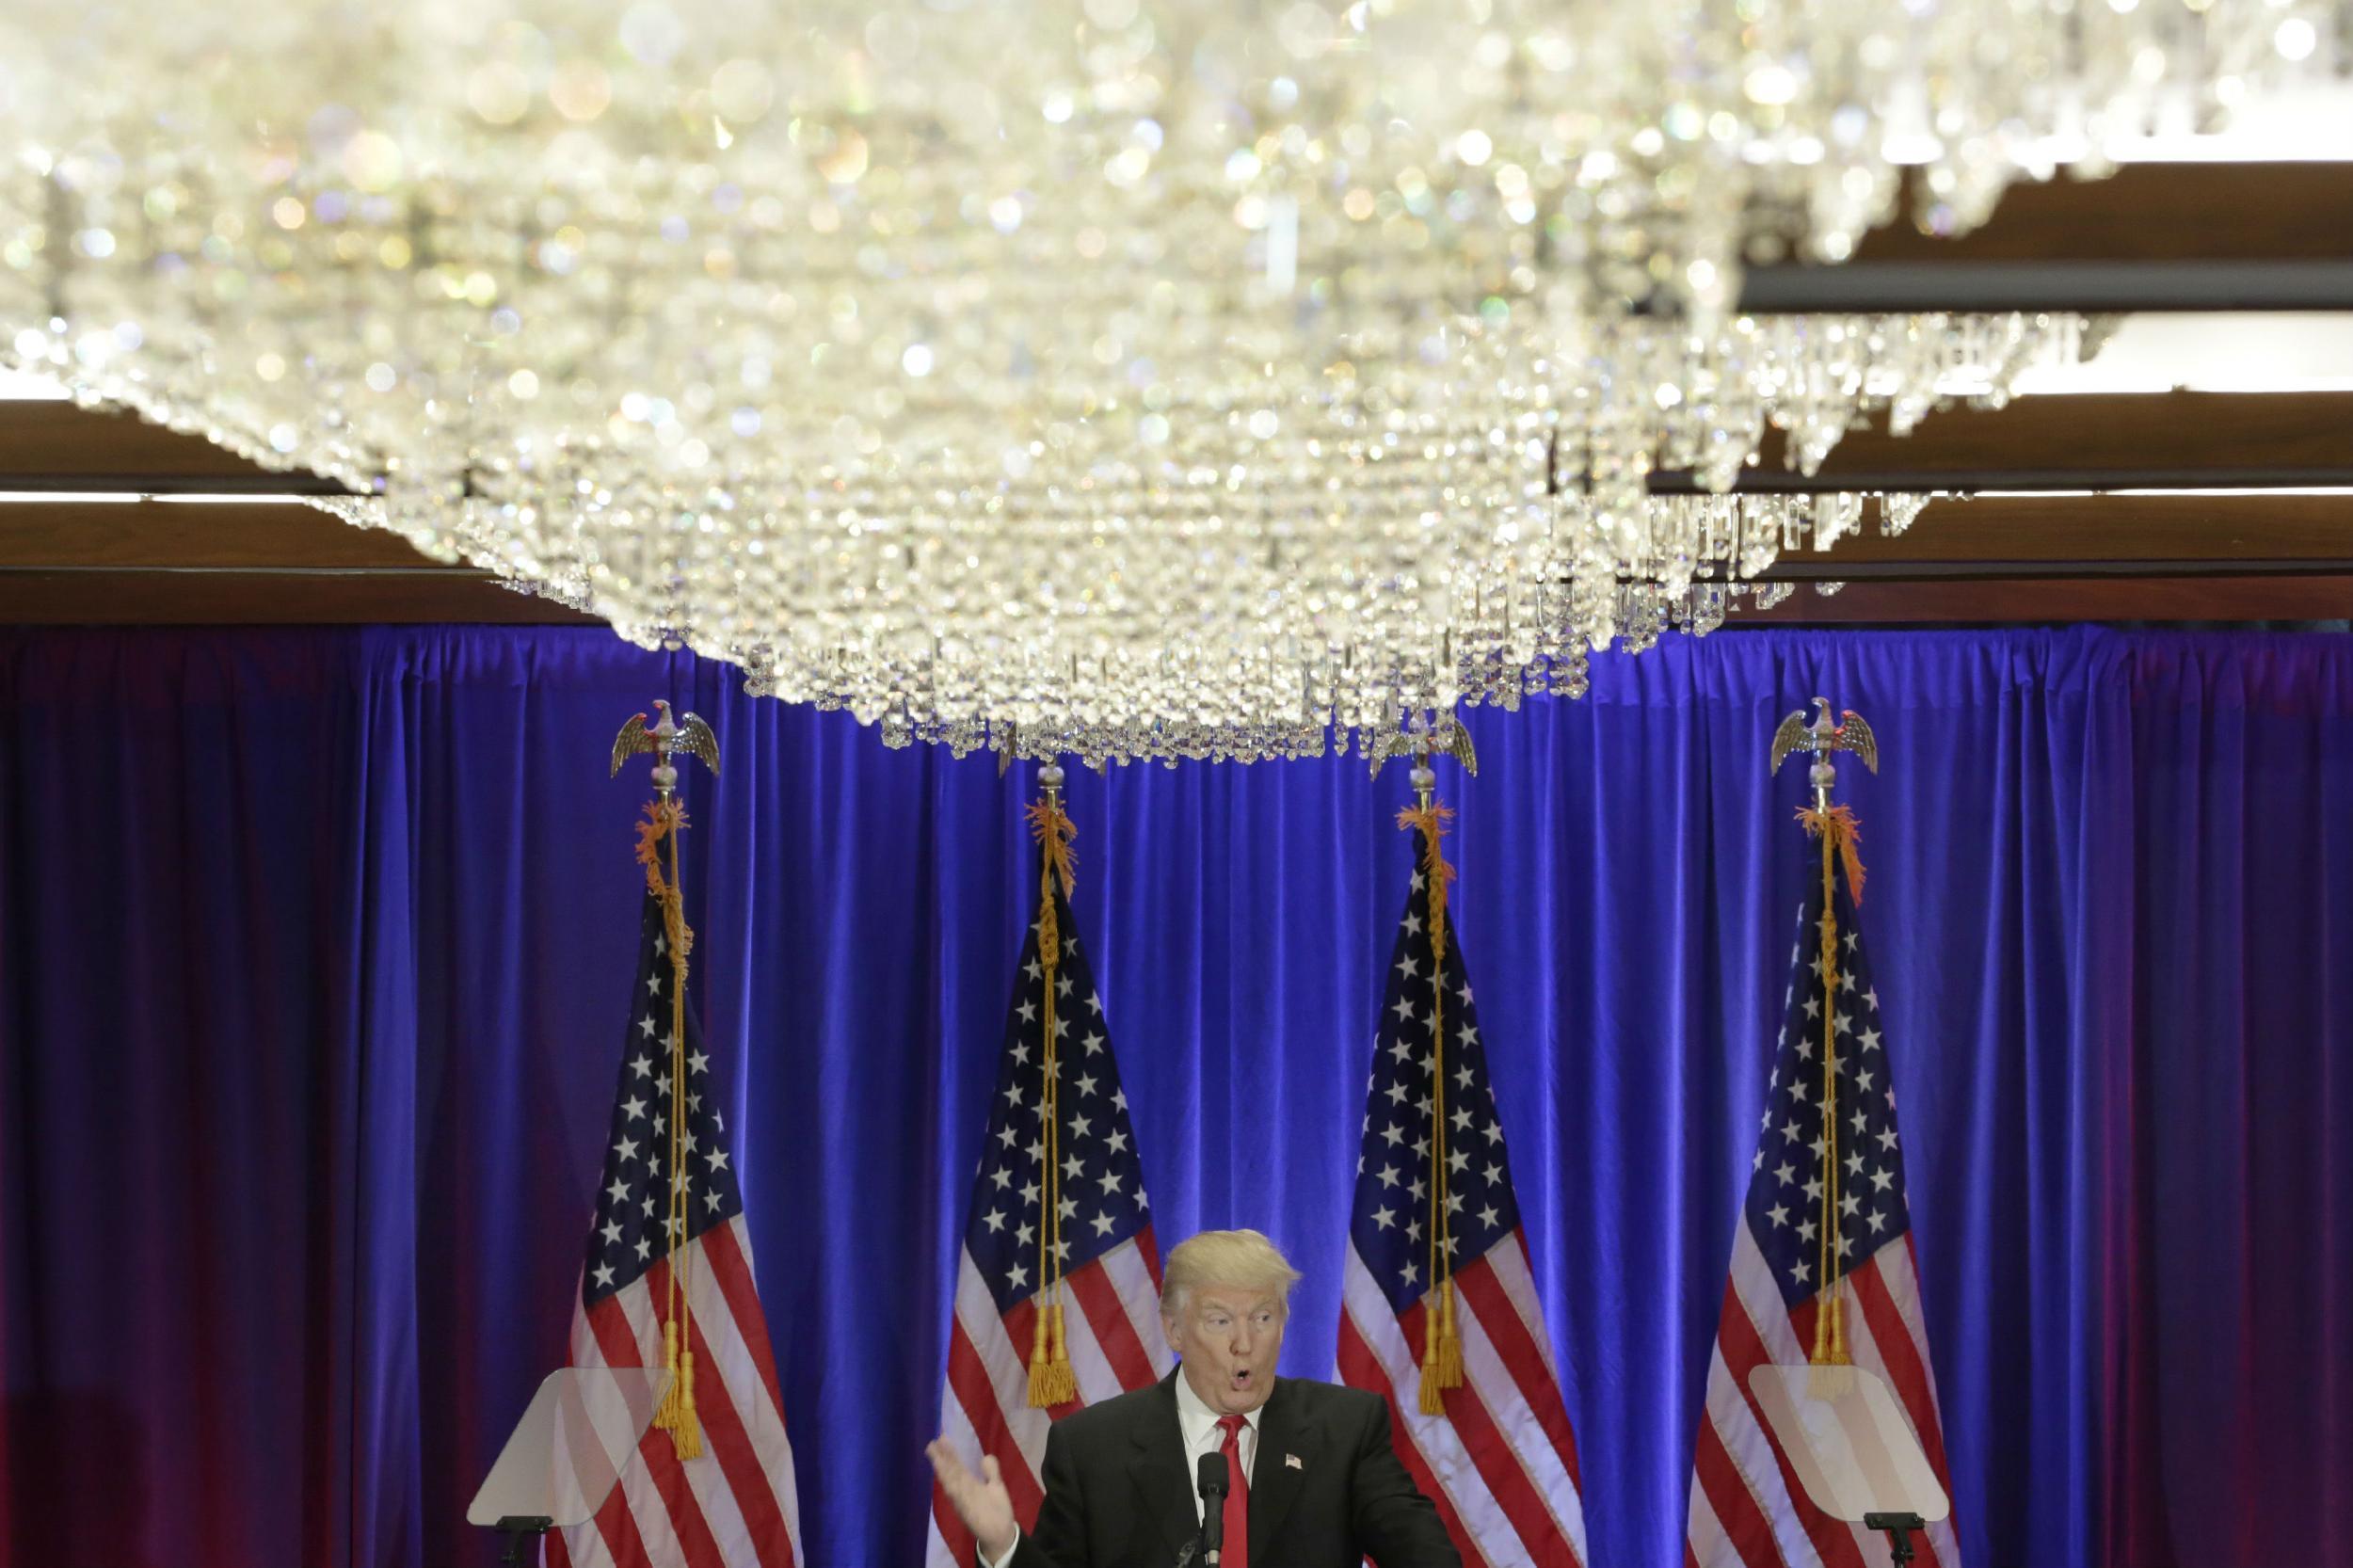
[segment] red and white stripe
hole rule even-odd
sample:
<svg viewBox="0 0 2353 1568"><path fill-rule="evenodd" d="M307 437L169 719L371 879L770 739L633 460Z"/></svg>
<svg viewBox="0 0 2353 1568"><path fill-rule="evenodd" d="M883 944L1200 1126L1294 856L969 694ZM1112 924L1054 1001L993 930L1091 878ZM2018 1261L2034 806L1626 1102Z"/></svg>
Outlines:
<svg viewBox="0 0 2353 1568"><path fill-rule="evenodd" d="M695 1390L705 1452L694 1461L679 1461L669 1432L648 1430L632 1464L594 1521L548 1538L546 1561L565 1568L792 1568L799 1561L797 1492L775 1365L755 1282L749 1234L741 1214L687 1244L689 1317L696 1371ZM574 1314L570 1364L583 1368L662 1366L664 1358L662 1311L667 1307L670 1262L664 1261L630 1286Z"/></svg>
<svg viewBox="0 0 2353 1568"><path fill-rule="evenodd" d="M1079 1385L1079 1399L1049 1411L1028 1404L1028 1359L1036 1320L1037 1300L1027 1297L1001 1314L968 1252L962 1254L942 1407L941 1432L976 1473L982 1454L996 1456L1024 1530L1033 1528L1043 1493L1040 1473L1051 1422L1091 1403L1157 1382L1175 1366L1161 1330L1159 1306L1161 1267L1149 1225L1065 1278L1064 1335ZM926 1568L971 1568L975 1544L935 1482Z"/></svg>
<svg viewBox="0 0 2353 1568"><path fill-rule="evenodd" d="M1790 1311L1744 1218L1737 1231L1697 1442L1687 1533L1686 1568L1876 1568L1887 1552L1884 1537L1829 1517L1812 1505L1749 1390L1748 1373L1759 1364L1804 1365L1822 1297L1818 1293ZM1890 1384L1948 1496L1951 1489L1929 1345L1920 1310L1913 1248L1909 1232L1883 1247L1839 1281L1848 1345L1854 1364L1881 1375ZM1920 1568L1961 1568L1957 1539L1949 1518L1913 1539Z"/></svg>
<svg viewBox="0 0 2353 1568"><path fill-rule="evenodd" d="M1389 1402L1395 1446L1417 1483L1435 1501L1467 1568L1578 1568L1587 1559L1577 1453L1521 1233L1515 1231L1455 1275L1465 1383L1445 1394L1443 1416L1421 1415L1419 1352L1424 1340L1425 1301L1397 1314L1353 1245L1348 1253L1337 1356L1340 1382L1382 1394Z"/></svg>

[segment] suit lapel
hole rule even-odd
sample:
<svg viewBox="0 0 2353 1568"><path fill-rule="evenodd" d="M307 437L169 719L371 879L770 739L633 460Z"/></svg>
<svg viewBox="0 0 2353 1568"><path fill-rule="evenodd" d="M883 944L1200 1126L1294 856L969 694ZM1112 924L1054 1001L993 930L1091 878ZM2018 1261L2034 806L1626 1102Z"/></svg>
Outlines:
<svg viewBox="0 0 2353 1568"><path fill-rule="evenodd" d="M1173 1373L1157 1386L1154 1398L1147 1402L1147 1413L1133 1431L1130 1470L1144 1514L1157 1523L1172 1561L1199 1533L1179 1423Z"/></svg>
<svg viewBox="0 0 2353 1568"><path fill-rule="evenodd" d="M1278 1380L1261 1416L1257 1449L1252 1469L1249 1506L1249 1561L1255 1566L1269 1560L1265 1555L1303 1486L1307 1467L1318 1463L1313 1435L1300 1418L1300 1400L1289 1380Z"/></svg>

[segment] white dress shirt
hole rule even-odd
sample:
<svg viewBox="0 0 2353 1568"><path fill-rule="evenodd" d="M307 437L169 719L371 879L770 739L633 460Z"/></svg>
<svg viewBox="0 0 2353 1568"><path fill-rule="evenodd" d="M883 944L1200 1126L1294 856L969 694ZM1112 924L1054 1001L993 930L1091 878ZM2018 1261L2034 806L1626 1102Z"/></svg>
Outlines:
<svg viewBox="0 0 2353 1568"><path fill-rule="evenodd" d="M1186 1455L1186 1486L1193 1495L1197 1523L1201 1518L1204 1504L1195 1484L1200 1458L1223 1450L1225 1434L1218 1423L1221 1416L1197 1395L1180 1370L1175 1382L1179 1425ZM1259 1426L1263 1404L1248 1413L1238 1439L1241 1475L1244 1483L1254 1475Z"/></svg>
<svg viewBox="0 0 2353 1568"><path fill-rule="evenodd" d="M1204 1504L1195 1484L1199 1460L1205 1455L1223 1451L1225 1434L1219 1424L1220 1416L1192 1388L1180 1368L1175 1382L1179 1429L1185 1453L1187 1491L1192 1495L1197 1524L1203 1515ZM1263 1404L1248 1413L1238 1438L1241 1470L1245 1483L1254 1474L1259 1427ZM1017 1529L1014 1544L994 1562L982 1560L984 1568L1006 1568L1014 1557L1019 1540Z"/></svg>

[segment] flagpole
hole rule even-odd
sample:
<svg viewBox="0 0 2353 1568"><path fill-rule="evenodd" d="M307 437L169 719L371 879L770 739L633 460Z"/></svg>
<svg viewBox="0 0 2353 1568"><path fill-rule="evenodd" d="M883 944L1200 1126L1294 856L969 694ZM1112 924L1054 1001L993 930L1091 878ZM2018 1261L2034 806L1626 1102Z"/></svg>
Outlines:
<svg viewBox="0 0 2353 1568"><path fill-rule="evenodd" d="M1475 773L1467 734L1440 712L1399 731L1395 713L1363 737L1368 755L1408 755L1410 791L1397 823L1407 831L1409 885L1391 910L1368 1079L1345 1249L1353 1284L1340 1306L1337 1371L1342 1383L1381 1395L1398 1414L1397 1446L1412 1465L1415 1448L1436 1462L1494 1432L1511 1453L1501 1471L1466 1464L1438 1475L1453 1505L1446 1524L1462 1560L1575 1568L1589 1560L1577 1446L1560 1384L1505 1148L1503 1085L1489 1074L1494 1044L1481 1041L1465 929L1445 920L1457 878L1442 851L1449 814L1436 789L1435 752L1444 749ZM1543 1507L1519 1508L1530 1480L1542 1495Z"/></svg>
<svg viewBox="0 0 2353 1568"><path fill-rule="evenodd" d="M652 1424L671 1432L677 1458L699 1458L703 1448L696 1400L687 1232L690 1223L686 1142L688 1115L685 1007L689 955L695 936L684 919L679 837L688 824L677 793L680 776L673 758L680 752L701 759L716 776L720 768L717 743L707 723L690 712L674 720L668 702L657 698L653 705L659 720L648 728L642 712L624 724L611 753L611 774L616 776L628 757L650 751L656 760L650 776L656 793L638 828L638 858L664 915L664 942L671 969L671 1028L668 1041L670 1101L666 1121L669 1188L664 1214L668 1285L663 1320L664 1367L670 1377Z"/></svg>
<svg viewBox="0 0 2353 1568"><path fill-rule="evenodd" d="M1398 814L1398 826L1421 834L1426 930L1430 937L1433 982L1431 1090L1429 1291L1425 1297L1424 1343L1417 1403L1423 1415L1443 1414L1445 1390L1465 1384L1451 1263L1452 1246L1447 1135L1444 964L1446 959L1448 890L1455 872L1443 856L1441 839L1452 812L1436 800L1432 758L1439 750L1454 755L1474 777L1478 761L1468 732L1451 713L1433 725L1430 714L1417 713L1405 728L1382 735L1370 747L1374 776L1390 757L1410 754L1417 760L1408 776L1417 804Z"/></svg>
<svg viewBox="0 0 2353 1568"><path fill-rule="evenodd" d="M1446 1091L1445 984L1447 887L1452 870L1444 859L1440 843L1446 813L1434 797L1435 772L1429 766L1430 751L1425 746L1408 778L1416 793L1417 808L1408 816L1425 836L1427 918L1433 962L1431 1171L1431 1304L1426 1315L1425 1352L1417 1404L1427 1416L1444 1412L1443 1391L1464 1384L1451 1265L1452 1258Z"/></svg>
<svg viewBox="0 0 2353 1568"><path fill-rule="evenodd" d="M1064 1247L1062 1239L1057 982L1063 946L1057 903L1057 877L1062 896L1068 896L1076 862L1069 845L1076 829L1062 806L1064 771L1049 754L1037 775L1042 798L1025 810L1041 851L1037 930L1039 961L1043 968L1043 1084L1041 1094L1043 1189L1039 1228L1040 1258L1038 1306L1029 1366L1029 1404L1048 1410L1077 1399L1076 1372L1068 1355L1062 1283Z"/></svg>
<svg viewBox="0 0 2353 1568"><path fill-rule="evenodd" d="M1823 1286L1809 1360L1817 1366L1851 1365L1845 1329L1844 1275L1838 1269L1842 1187L1836 1036L1839 941L1834 883L1839 863L1843 859L1851 898L1859 904L1863 888L1859 826L1850 807L1830 804L1837 774L1830 758L1839 749L1853 752L1875 773L1879 757L1875 736L1861 716L1849 709L1833 726L1827 698L1816 696L1816 718L1808 725L1801 709L1787 715L1774 734L1769 771L1777 772L1789 756L1802 750L1813 758L1808 774L1815 804L1798 814L1809 836L1820 840L1822 905L1818 959L1826 998L1822 1012L1822 1194L1817 1268Z"/></svg>

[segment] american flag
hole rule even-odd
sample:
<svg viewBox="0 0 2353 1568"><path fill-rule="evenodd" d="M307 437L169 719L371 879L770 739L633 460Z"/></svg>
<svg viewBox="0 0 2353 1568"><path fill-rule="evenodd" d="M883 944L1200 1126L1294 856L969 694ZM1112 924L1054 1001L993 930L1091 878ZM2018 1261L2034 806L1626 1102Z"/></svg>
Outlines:
<svg viewBox="0 0 2353 1568"><path fill-rule="evenodd" d="M1849 1359L1888 1382L1948 1496L1951 1491L1929 1344L1921 1310L1891 1066L1880 1005L1840 861L1833 872L1835 964L1821 956L1824 881L1811 873L1750 1185L1736 1235L1689 1491L1686 1561L1692 1568L1863 1568L1884 1560L1885 1539L1826 1516L1809 1501L1749 1391L1750 1370L1762 1364L1803 1365L1812 1358L1827 1277L1834 1281ZM1921 1568L1961 1568L1956 1536L1948 1519L1914 1540ZM1835 1105L1825 1108L1825 1019L1835 1048ZM1824 1202L1834 1210L1825 1267Z"/></svg>
<svg viewBox="0 0 2353 1568"><path fill-rule="evenodd" d="M1160 1268L1132 1128L1100 1000L1059 877L1052 882L1060 952L1052 980L1059 1132L1055 1179L1062 1229L1064 1320L1079 1397L1048 1412L1028 1403L1028 1368L1040 1303L1041 1227L1048 1188L1045 1126L1048 973L1035 920L1025 942L1005 1029L1005 1043L968 1217L958 1272L940 1430L975 1472L982 1453L997 1456L1023 1529L1032 1528L1043 1496L1039 1471L1051 1421L1087 1404L1159 1381L1175 1365L1160 1326ZM972 1538L935 1482L927 1555L929 1568L968 1567L975 1559Z"/></svg>
<svg viewBox="0 0 2353 1568"><path fill-rule="evenodd" d="M703 1454L681 1463L667 1431L651 1430L595 1521L548 1538L547 1561L593 1568L789 1568L799 1560L797 1493L771 1347L755 1282L751 1243L707 1048L692 1010L685 1013L688 1239L679 1259L685 1275ZM608 1150L570 1336L570 1362L577 1367L662 1367L673 1258L667 1224L673 976L661 901L649 892L641 913L641 943Z"/></svg>
<svg viewBox="0 0 2353 1568"><path fill-rule="evenodd" d="M1461 945L1450 929L1443 951L1444 1113L1453 1279L1465 1381L1444 1393L1444 1415L1422 1415L1419 1395L1426 1317L1436 1305L1429 1269L1433 1108L1433 1014L1437 999L1428 926L1428 878L1417 863L1390 965L1369 1084L1346 1263L1337 1357L1340 1381L1385 1395L1390 1404L1395 1448L1418 1484L1434 1500L1466 1566L1567 1568L1586 1559L1577 1452L1535 1288Z"/></svg>

